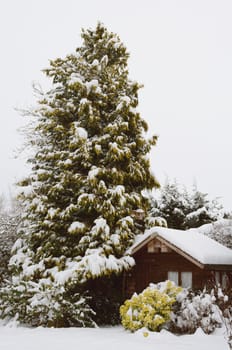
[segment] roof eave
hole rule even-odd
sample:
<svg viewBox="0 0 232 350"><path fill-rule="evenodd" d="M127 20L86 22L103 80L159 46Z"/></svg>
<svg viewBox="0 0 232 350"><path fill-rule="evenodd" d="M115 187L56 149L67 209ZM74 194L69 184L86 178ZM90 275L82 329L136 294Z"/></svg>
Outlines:
<svg viewBox="0 0 232 350"><path fill-rule="evenodd" d="M226 271L232 271L232 265L226 264L205 264L205 269L210 270Z"/></svg>
<svg viewBox="0 0 232 350"><path fill-rule="evenodd" d="M157 235L156 233L153 233L145 239L143 240L134 247L131 251L131 255L135 254L138 251L149 242L154 238L158 236Z"/></svg>

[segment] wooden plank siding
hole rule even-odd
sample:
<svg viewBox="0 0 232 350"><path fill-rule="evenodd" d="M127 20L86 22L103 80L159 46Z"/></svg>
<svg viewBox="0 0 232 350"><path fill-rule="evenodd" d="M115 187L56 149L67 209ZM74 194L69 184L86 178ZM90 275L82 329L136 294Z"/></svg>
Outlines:
<svg viewBox="0 0 232 350"><path fill-rule="evenodd" d="M169 247L168 251L164 252L159 251L155 252L148 252L148 244L147 244L133 254L136 264L132 270L125 275L125 289L124 294L126 298L130 297L135 292L139 293L151 283L156 283L167 280L169 271L174 271L179 273L179 285L181 285L181 272L192 272L192 289L202 289L209 281L214 282L214 271L209 267L205 268L204 265L197 265Z"/></svg>

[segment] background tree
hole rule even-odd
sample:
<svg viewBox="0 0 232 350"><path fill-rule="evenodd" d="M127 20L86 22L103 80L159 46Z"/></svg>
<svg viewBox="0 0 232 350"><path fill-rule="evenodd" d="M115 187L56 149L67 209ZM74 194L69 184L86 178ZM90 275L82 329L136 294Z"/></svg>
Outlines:
<svg viewBox="0 0 232 350"><path fill-rule="evenodd" d="M32 174L20 184L27 189L21 196L25 206L25 212L19 239L14 246L14 254L10 261L13 272L13 283L2 292L2 316L7 308L12 316L17 313L20 320L36 325L40 324L56 326L83 325L94 325L91 321L92 314L89 303L99 317L103 313L102 297L99 305L98 298L108 281L132 266L135 261L125 253L139 231L132 213L137 209L147 210L148 203L140 191L159 186L150 170L147 156L157 137L147 140L144 135L148 125L140 116L137 110L139 84L128 78L127 62L129 54L117 35L109 32L102 24L98 24L95 30L82 30L83 45L74 52L63 59L51 60L50 67L44 72L52 81L53 86L48 92L40 96L38 108L31 113L36 119L33 136L29 143L35 148L35 154L29 161L32 165ZM86 302L85 296L87 289L92 301ZM115 287L108 294L116 292Z"/></svg>
<svg viewBox="0 0 232 350"><path fill-rule="evenodd" d="M157 216L162 217L167 221L168 228L183 229L183 230L196 227L219 220L224 216L224 212L222 206L217 199L210 200L206 194L199 191L194 185L192 191L188 191L186 187L180 185L175 181L171 182L166 180L166 182L157 195L151 198L151 215L155 217Z"/></svg>
<svg viewBox="0 0 232 350"><path fill-rule="evenodd" d="M232 219L228 219L224 218L226 219L221 219L212 223L201 226L198 230L200 232L219 242L221 244L231 249L232 249Z"/></svg>
<svg viewBox="0 0 232 350"><path fill-rule="evenodd" d="M5 195L1 195L0 198L0 285L4 285L6 282L6 280L10 278L10 273L8 268L8 264L11 254L11 250L17 238L17 229L19 225L20 221L20 206L14 198L7 199Z"/></svg>
<svg viewBox="0 0 232 350"><path fill-rule="evenodd" d="M181 191L177 182L176 181L172 183L167 181L157 194L157 196L151 198L151 215L155 217L162 217L166 220L168 228L169 227L171 228L182 229L186 228L184 224L186 215L189 211L189 207L190 205L188 196L185 191Z"/></svg>
<svg viewBox="0 0 232 350"><path fill-rule="evenodd" d="M223 207L216 198L212 200L209 199L207 194L203 193L198 190L197 186L194 186L192 192L190 196L190 205L191 211L187 214L185 222L186 222L186 227L190 228L193 227L198 227L202 225L214 222L224 217L224 212Z"/></svg>

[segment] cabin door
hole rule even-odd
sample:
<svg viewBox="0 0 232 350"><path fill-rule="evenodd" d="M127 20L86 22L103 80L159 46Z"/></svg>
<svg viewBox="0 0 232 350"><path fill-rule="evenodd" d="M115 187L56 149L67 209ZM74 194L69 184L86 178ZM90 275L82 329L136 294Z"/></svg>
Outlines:
<svg viewBox="0 0 232 350"><path fill-rule="evenodd" d="M151 263L150 261L148 262L144 261L146 262L141 262L137 265L136 282L136 289L139 293L140 292L150 285L150 283L157 283L166 280L166 276L165 272L160 271L160 267L155 262Z"/></svg>

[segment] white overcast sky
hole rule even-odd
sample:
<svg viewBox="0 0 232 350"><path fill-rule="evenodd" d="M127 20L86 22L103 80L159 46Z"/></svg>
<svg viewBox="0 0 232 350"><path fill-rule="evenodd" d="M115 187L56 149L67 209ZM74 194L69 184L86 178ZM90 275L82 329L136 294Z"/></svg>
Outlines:
<svg viewBox="0 0 232 350"><path fill-rule="evenodd" d="M14 153L23 141L16 129L26 121L13 108L26 107L34 103L32 88L32 82L37 81L46 86L46 79L40 71L49 65L49 59L65 56L81 44L80 34L81 28L95 27L98 21L102 22L112 31L118 33L130 52L129 69L131 79L143 83L145 87L141 90L139 109L143 118L149 123L150 133L160 134L158 144L153 150L151 157L152 168L162 185L166 176L190 187L195 180L201 191L209 193L211 197L219 197L226 208L232 209L232 136L232 0L67 0L6 0L0 2L0 52L1 116L0 139L0 192L7 192L10 185L26 173L24 164L25 159L14 159Z"/></svg>

